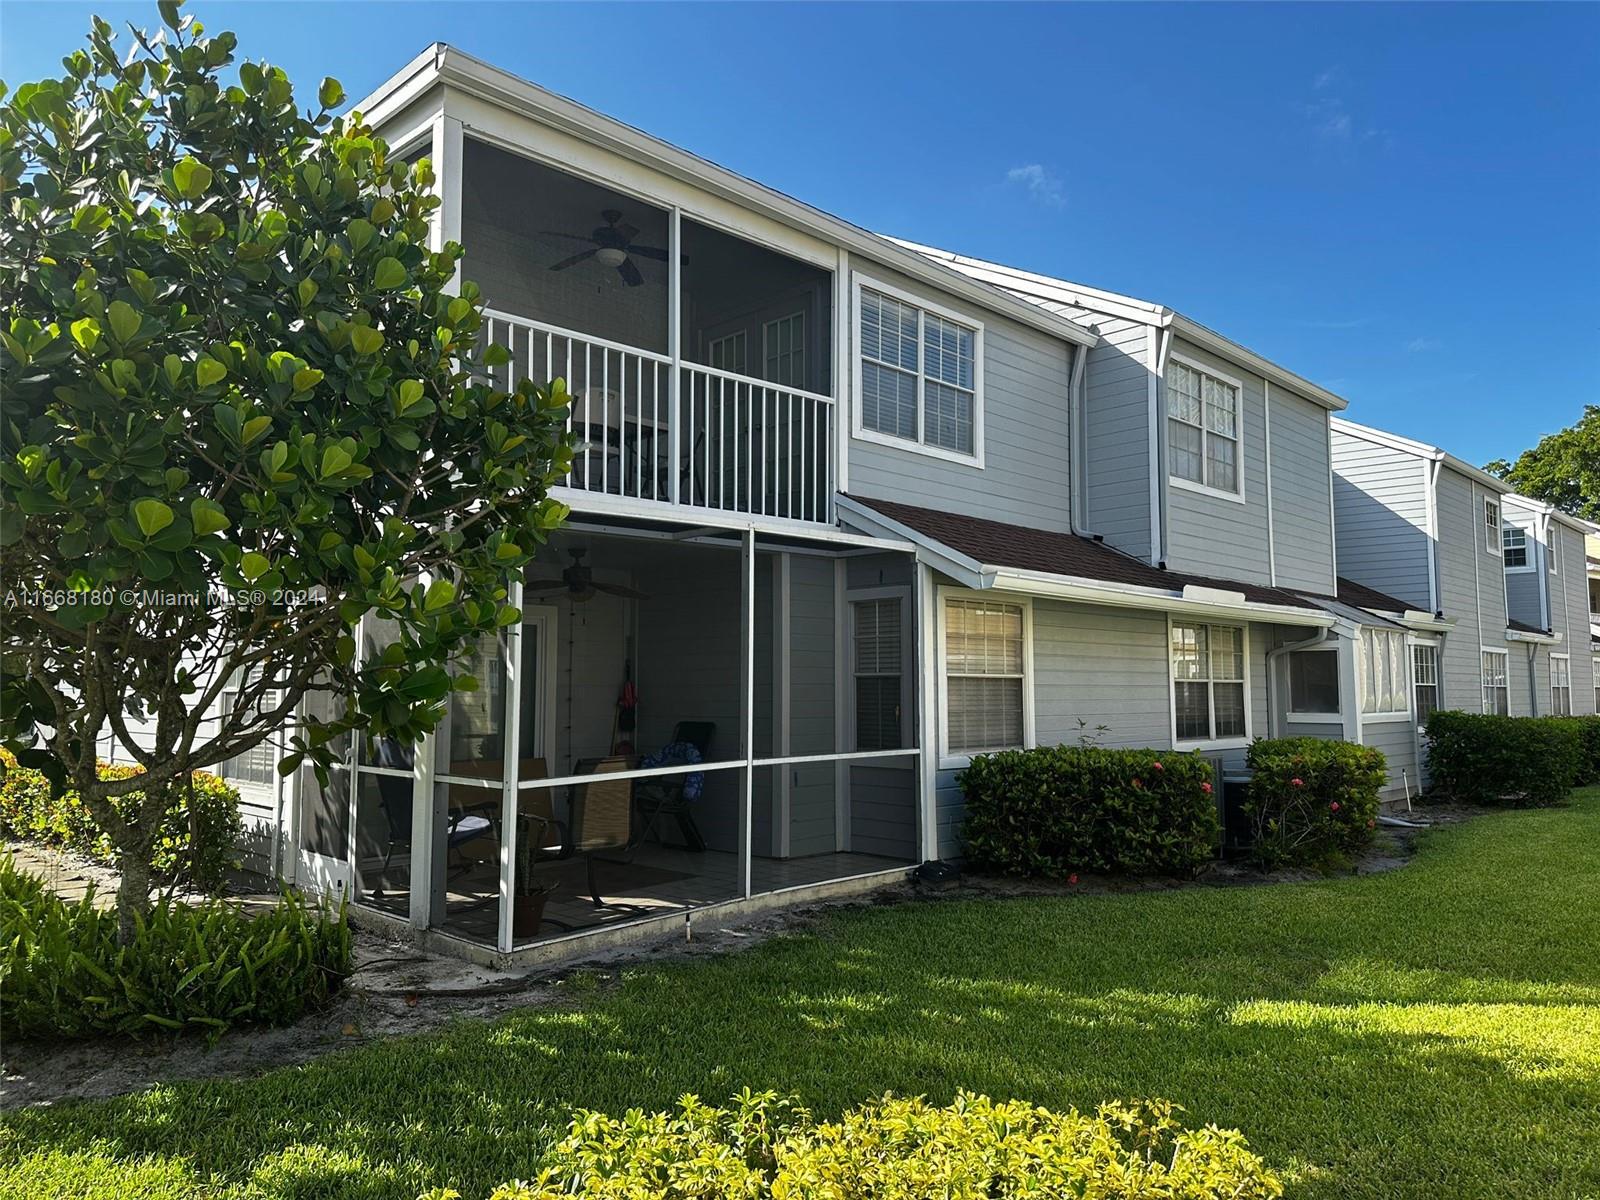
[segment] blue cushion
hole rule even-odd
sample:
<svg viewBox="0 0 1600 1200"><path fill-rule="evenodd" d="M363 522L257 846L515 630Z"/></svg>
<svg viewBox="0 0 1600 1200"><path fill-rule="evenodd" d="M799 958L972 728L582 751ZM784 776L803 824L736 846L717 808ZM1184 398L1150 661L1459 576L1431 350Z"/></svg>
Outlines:
<svg viewBox="0 0 1600 1200"><path fill-rule="evenodd" d="M469 815L459 818L449 831L448 840L450 845L456 845L482 835L490 830L491 822L487 817L476 815Z"/></svg>

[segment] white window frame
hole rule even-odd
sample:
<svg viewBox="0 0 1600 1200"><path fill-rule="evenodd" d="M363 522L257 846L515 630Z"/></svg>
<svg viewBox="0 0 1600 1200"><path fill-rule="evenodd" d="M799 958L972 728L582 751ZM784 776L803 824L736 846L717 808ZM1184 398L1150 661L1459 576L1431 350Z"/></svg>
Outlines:
<svg viewBox="0 0 1600 1200"><path fill-rule="evenodd" d="M243 795L271 794L277 781L277 763L283 756L284 744L281 737L282 730L274 730L266 739L242 753L246 756L262 750L270 756L271 762L265 781L229 774L229 767L239 755L231 756L212 765L208 770L231 785ZM248 683L249 667L237 670L217 698L217 730L227 717L239 694ZM262 697L257 709L276 707L281 702L278 689L269 689Z"/></svg>
<svg viewBox="0 0 1600 1200"><path fill-rule="evenodd" d="M1414 671L1412 655L1405 630L1363 625L1356 640L1357 654L1356 675L1359 697L1358 712L1363 723L1374 723L1410 721L1413 710ZM1401 647L1399 666L1404 676L1403 681L1396 690L1404 699L1403 709L1379 708L1367 711L1366 698L1368 679L1371 669L1369 665L1369 646L1377 645L1377 636L1370 639L1368 635L1380 635L1387 658L1397 642ZM1392 672L1396 665L1390 657L1387 668Z"/></svg>
<svg viewBox="0 0 1600 1200"><path fill-rule="evenodd" d="M1439 711L1443 706L1441 647L1437 640L1426 638L1410 637L1408 641L1410 660L1410 690L1412 711L1419 722L1425 719L1417 702L1417 691L1422 686L1430 686L1433 690L1433 711ZM1426 685L1420 680L1416 667L1416 654L1419 649L1426 649L1431 656L1433 680Z"/></svg>
<svg viewBox="0 0 1600 1200"><path fill-rule="evenodd" d="M1247 503L1245 491L1245 389L1241 380L1173 350L1168 355L1169 363L1176 362L1234 388L1237 394L1236 427L1236 491L1230 491L1172 475L1170 443L1165 422L1172 420L1167 405L1165 376L1161 376L1162 421L1162 437L1168 459L1167 482L1173 487L1226 500L1243 505ZM1201 426L1201 448L1202 474L1206 458L1205 448L1208 437L1213 436L1205 425L1202 401Z"/></svg>
<svg viewBox="0 0 1600 1200"><path fill-rule="evenodd" d="M948 599L991 599L998 603L1018 605L1022 610L1023 659L1023 708L1024 750L1036 747L1034 688L1033 609L1031 597L1014 593L981 591L957 587L939 586L936 592L936 677L938 720L938 765L941 770L964 768L969 765L973 756L986 751L951 751L949 745L948 677L947 668L947 603ZM1015 747L996 747L996 751Z"/></svg>
<svg viewBox="0 0 1600 1200"><path fill-rule="evenodd" d="M1559 575L1559 544L1561 536L1560 530L1552 520L1549 525L1544 548L1545 549L1547 570L1550 575Z"/></svg>
<svg viewBox="0 0 1600 1200"><path fill-rule="evenodd" d="M1507 573L1526 573L1536 570L1537 566L1534 557L1535 542L1529 535L1529 531L1509 521L1503 521L1501 527L1502 555ZM1512 562L1511 553L1519 549L1524 557L1521 565L1517 565ZM1513 534L1521 535L1521 546L1510 545L1510 539Z"/></svg>
<svg viewBox="0 0 1600 1200"><path fill-rule="evenodd" d="M1572 697L1572 684L1570 654L1551 653L1549 657L1550 663L1551 716L1573 716ZM1559 687L1556 681L1556 665L1559 661L1563 665L1566 676L1565 687ZM1561 691L1565 691L1565 712L1561 711L1562 707L1558 702L1557 695Z"/></svg>
<svg viewBox="0 0 1600 1200"><path fill-rule="evenodd" d="M1509 715L1509 654L1508 650L1489 647L1480 647L1480 675L1481 711L1485 714L1493 714L1499 710L1489 706L1489 693L1491 686L1505 691L1507 703L1507 715ZM1496 656L1501 662L1500 674L1502 682L1494 685L1490 684L1485 659L1489 656Z"/></svg>
<svg viewBox="0 0 1600 1200"><path fill-rule="evenodd" d="M805 389L808 364L806 313L804 308L762 323L762 378L781 387ZM798 321L798 339L789 353L798 359L800 367L798 382L781 383L767 374L773 356L772 343L773 336L778 326Z"/></svg>
<svg viewBox="0 0 1600 1200"><path fill-rule="evenodd" d="M1593 658L1592 663L1594 686L1594 696L1596 712L1600 714L1600 654Z"/></svg>
<svg viewBox="0 0 1600 1200"><path fill-rule="evenodd" d="M1502 556L1502 537L1503 517L1500 504L1491 497L1485 497L1484 502L1483 520L1485 547L1489 553L1497 557Z"/></svg>
<svg viewBox="0 0 1600 1200"><path fill-rule="evenodd" d="M1291 652L1285 659L1285 690L1289 703L1293 703L1292 659L1302 654L1329 654L1334 656L1336 685L1342 682L1342 674L1338 665L1339 650L1335 645ZM1291 707L1285 714L1286 721L1302 723L1322 723L1337 722L1341 717L1345 698L1339 688L1338 707L1331 711L1323 712L1297 711Z"/></svg>
<svg viewBox="0 0 1600 1200"><path fill-rule="evenodd" d="M1172 747L1185 750L1231 749L1247 747L1254 737L1251 683L1251 642L1249 625L1226 621L1168 615L1165 649L1169 692L1169 732ZM1223 680L1227 683L1243 682L1244 735L1236 737L1197 739L1179 739L1177 731L1176 676L1172 650L1172 629L1177 624L1237 629L1243 633L1242 646L1243 652L1242 681ZM1214 734L1216 713L1213 688L1209 705L1210 726ZM1217 680L1207 679L1207 684L1214 684Z"/></svg>
<svg viewBox="0 0 1600 1200"><path fill-rule="evenodd" d="M949 308L866 275L854 274L852 280L851 371L853 389L851 430L853 439L883 445L980 469L985 466L984 397L985 328L982 321L968 313ZM862 293L864 288L918 310L917 413L917 435L915 439L904 438L864 427L863 358L861 336ZM970 455L925 442L925 343L923 318L926 313L971 329L974 334L973 451Z"/></svg>
<svg viewBox="0 0 1600 1200"><path fill-rule="evenodd" d="M746 330L738 329L707 341L706 346L707 364L719 370L725 370L737 375L748 376L749 359L748 336ZM726 348L738 346L742 360L736 368L726 362ZM725 360L719 362L719 357Z"/></svg>
<svg viewBox="0 0 1600 1200"><path fill-rule="evenodd" d="M847 745L858 751L859 746L857 678L855 648L857 604L895 600L900 606L901 651L900 674L900 731L901 749L914 748L913 691L915 683L915 637L909 623L911 618L909 589L901 587L851 589L845 593L847 621L848 704L846 709Z"/></svg>

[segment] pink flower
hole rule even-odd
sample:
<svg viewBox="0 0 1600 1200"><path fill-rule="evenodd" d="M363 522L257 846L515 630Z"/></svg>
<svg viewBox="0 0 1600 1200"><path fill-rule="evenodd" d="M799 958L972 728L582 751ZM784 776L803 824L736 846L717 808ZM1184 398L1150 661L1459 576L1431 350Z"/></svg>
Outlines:
<svg viewBox="0 0 1600 1200"><path fill-rule="evenodd" d="M1157 761L1152 764L1152 768L1156 771L1162 771L1163 769L1162 763L1159 761Z"/></svg>
<svg viewBox="0 0 1600 1200"><path fill-rule="evenodd" d="M1340 809L1340 804L1336 801L1330 802L1330 810L1337 813Z"/></svg>
<svg viewBox="0 0 1600 1200"><path fill-rule="evenodd" d="M1212 784L1209 782L1202 782L1201 789L1205 794L1211 794L1213 790Z"/></svg>
<svg viewBox="0 0 1600 1200"><path fill-rule="evenodd" d="M1075 873L1069 875L1068 880L1069 885L1076 885L1079 881L1079 876Z"/></svg>
<svg viewBox="0 0 1600 1200"><path fill-rule="evenodd" d="M1291 786L1298 788L1303 786L1303 780L1298 777L1290 779Z"/></svg>

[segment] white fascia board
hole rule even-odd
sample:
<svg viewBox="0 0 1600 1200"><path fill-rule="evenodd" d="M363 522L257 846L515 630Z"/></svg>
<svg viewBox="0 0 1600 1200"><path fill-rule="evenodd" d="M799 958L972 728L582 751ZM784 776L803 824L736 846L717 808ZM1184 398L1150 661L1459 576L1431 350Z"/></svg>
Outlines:
<svg viewBox="0 0 1600 1200"><path fill-rule="evenodd" d="M768 187L442 43L434 43L354 107L365 115L371 109L393 110L401 94L415 95L437 82L599 146L693 186L890 267L983 308L1072 343L1087 346L1098 344L1098 336L1067 318L1051 312Z"/></svg>
<svg viewBox="0 0 1600 1200"><path fill-rule="evenodd" d="M916 549L919 561L926 563L971 589L982 590L992 586L995 570L947 546L933 538L844 495L836 497L836 510L842 518L885 538L907 543Z"/></svg>
<svg viewBox="0 0 1600 1200"><path fill-rule="evenodd" d="M1505 635L1506 642L1530 643L1540 645L1554 645L1563 642L1563 636L1560 632L1548 633L1535 633L1507 628Z"/></svg>
<svg viewBox="0 0 1600 1200"><path fill-rule="evenodd" d="M1331 411L1343 411L1349 403L1342 397L1282 367L1196 321L1165 306L1065 280L1057 279L897 238L889 238L900 245L994 285L1041 301L1066 304L1089 309L1111 316L1172 329L1191 342L1281 386L1303 396Z"/></svg>
<svg viewBox="0 0 1600 1200"><path fill-rule="evenodd" d="M550 496L568 506L573 517L623 518L665 523L681 522L690 527L688 540L710 528L731 531L750 530L759 536L784 537L842 546L909 552L917 547L907 540L849 533L835 526L780 518L755 516L683 505L674 506L655 501L640 501L604 493L594 493L558 485L550 489Z"/></svg>
<svg viewBox="0 0 1600 1200"><path fill-rule="evenodd" d="M1334 616L1320 609L1283 607L1187 597L1181 592L1005 567L994 567L992 586L996 589L1044 597L1117 607L1125 607L1259 623L1332 628L1338 623ZM1216 591L1217 596L1231 595Z"/></svg>
<svg viewBox="0 0 1600 1200"><path fill-rule="evenodd" d="M1513 493L1509 484L1438 447L1338 417L1333 417L1330 422L1336 431L1379 445L1397 450L1431 462L1440 462L1502 496Z"/></svg>
<svg viewBox="0 0 1600 1200"><path fill-rule="evenodd" d="M1511 505L1532 515L1539 515L1559 522L1586 535L1594 533L1597 527L1591 523L1564 511L1547 502L1539 500L1513 492L1509 492L1504 495L1503 503Z"/></svg>
<svg viewBox="0 0 1600 1200"><path fill-rule="evenodd" d="M1408 610L1403 613L1394 615L1394 621L1410 629L1421 631L1447 633L1457 625L1457 618L1442 618L1417 610Z"/></svg>

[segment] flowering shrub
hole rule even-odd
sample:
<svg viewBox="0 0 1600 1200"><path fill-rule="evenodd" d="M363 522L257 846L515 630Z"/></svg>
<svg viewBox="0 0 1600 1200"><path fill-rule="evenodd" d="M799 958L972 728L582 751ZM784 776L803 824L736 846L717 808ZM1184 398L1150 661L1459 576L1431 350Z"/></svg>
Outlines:
<svg viewBox="0 0 1600 1200"><path fill-rule="evenodd" d="M1197 755L1156 750L1122 750L1066 745L977 756L957 778L966 795L965 851L976 868L1010 874L1066 878L1076 870L1193 875L1213 859L1220 829L1211 783L1211 763Z"/></svg>
<svg viewBox="0 0 1600 1200"><path fill-rule="evenodd" d="M764 1200L865 1197L881 1200L991 1200L995 1197L1092 1196L1102 1200L1272 1200L1283 1188L1238 1132L1214 1128L1186 1129L1177 1121L1178 1107L1164 1101L1101 1105L1094 1117L962 1093L946 1107L891 1096L845 1114L837 1123L817 1123L791 1100L746 1090L722 1110L686 1095L675 1112L630 1112L620 1118L588 1111L577 1114L566 1138L549 1151L532 1181L503 1184L489 1200L641 1200L646 1197ZM461 1200L453 1189L435 1189L418 1200Z"/></svg>
<svg viewBox="0 0 1600 1200"><path fill-rule="evenodd" d="M1585 719L1513 717L1442 710L1431 715L1426 726L1427 756L1433 793L1468 803L1546 805L1559 803L1591 768L1585 752Z"/></svg>
<svg viewBox="0 0 1600 1200"><path fill-rule="evenodd" d="M1246 754L1252 774L1244 807L1251 829L1253 858L1264 867L1312 863L1328 864L1350 856L1372 841L1376 826L1380 792L1385 781L1386 761L1380 750L1338 741L1309 738L1255 740Z"/></svg>
<svg viewBox="0 0 1600 1200"><path fill-rule="evenodd" d="M235 863L237 843L242 831L238 790L208 772L194 772L191 789L176 789L154 846L153 869L159 877L184 879L189 885L206 892L220 888ZM0 830L19 839L62 847L106 865L115 865L115 851L107 834L99 828L77 793L69 789L52 798L49 782L41 772L18 766L14 757L0 749L4 774L0 781ZM139 767L99 765L101 779L120 779L139 774ZM137 806L143 794L135 791L117 801L120 805Z"/></svg>

